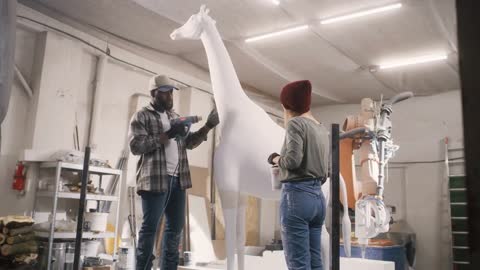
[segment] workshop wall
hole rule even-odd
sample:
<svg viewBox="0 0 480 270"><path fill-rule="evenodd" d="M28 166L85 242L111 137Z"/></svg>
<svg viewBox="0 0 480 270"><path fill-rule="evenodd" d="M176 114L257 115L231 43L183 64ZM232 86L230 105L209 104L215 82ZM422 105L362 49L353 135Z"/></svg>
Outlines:
<svg viewBox="0 0 480 270"><path fill-rule="evenodd" d="M390 164L391 167L389 181L386 185L385 197L386 203L397 207L397 213L393 216L398 220L402 218L417 235L417 269L423 270L432 269L449 269L450 265L449 260L450 253L449 236L449 223L447 213L446 189L445 164L441 161L445 158L443 140L446 136L450 138L450 144L454 146L463 146L462 116L460 96L460 91L451 91L444 93L427 97L417 97L394 105L392 117L393 129L393 139L400 147ZM360 110L360 104L350 104L348 105L325 106L313 109L315 117L330 127L330 123L338 123L342 125L346 115L356 115ZM423 162L438 161L431 163Z"/></svg>
<svg viewBox="0 0 480 270"><path fill-rule="evenodd" d="M25 149L33 149L41 152L73 148L73 134L76 123L79 129L80 147L82 150L87 142L89 119L96 83L102 79L97 95L100 105L93 140L95 147L92 152L98 157L109 160L111 165L115 165L125 147L133 98L147 94L146 87L151 74L110 59L106 61L99 79L98 74L100 54L80 41L34 23L19 19L15 58L15 62L33 89L33 97L29 99L16 77L14 81L8 114L2 125L2 144L0 156L0 185L2 192L0 215L29 213L33 207L34 172L29 172L26 195L20 197L10 188L16 161L22 157ZM417 269L447 269L450 251L445 242L448 236L443 216L445 203L443 199L444 167L443 163L419 164L393 164L386 192L386 202L397 206L396 219L405 220L416 233L418 242ZM447 135L454 144L462 144L462 127L460 94L458 90L429 97L419 97L395 105L392 118L394 142L401 146L392 162L407 161L430 161L443 159L442 139ZM136 55L127 44L110 44L108 46L112 55L159 73L167 75L202 89L210 90L208 73L176 57L157 53L153 54L140 50ZM197 114L206 118L212 106L210 95L195 89L188 89L175 97L176 106L182 114ZM98 47L106 49L107 42L20 5L19 14L53 26L81 38ZM325 124L342 123L346 115L358 113L360 104L315 107L314 114ZM260 202L261 245L270 240L273 233L264 234L276 221L276 203ZM211 159L212 142L211 138L198 149L189 153L191 166L208 169ZM252 89L250 96L266 109L280 116L279 110L268 106L279 103L270 97L261 96ZM122 181L132 180L131 169ZM264 218L270 212L271 218Z"/></svg>
<svg viewBox="0 0 480 270"><path fill-rule="evenodd" d="M10 213L23 214L31 207L32 201L30 196L25 197L17 196L17 193L11 189L15 167L20 152L28 146L28 137L26 133L28 122L33 110L33 105L16 76L13 81L9 107L6 118L2 124L2 133L0 161L0 187L2 198L0 205L0 215ZM16 35L16 40L15 63L28 82L32 81L34 70L35 55L36 47L38 46L36 33L22 27L18 27ZM27 189L31 189L28 184Z"/></svg>
<svg viewBox="0 0 480 270"><path fill-rule="evenodd" d="M33 97L29 98L16 78L7 117L2 126L2 145L0 157L0 183L3 197L0 206L0 215L29 213L32 211L35 186L35 168L31 167L27 179L26 195L17 195L11 188L12 177L16 162L26 156L46 156L58 150L74 148L74 129L78 126L81 151L87 145L92 105L95 96L97 118L92 123L93 135L90 139L93 145L92 156L108 160L112 166L115 166L123 150L127 149L127 141L129 121L132 113L148 101L148 80L153 74L109 58L103 59L102 53L85 44L85 42L104 50L108 48L113 56L146 69L169 76L192 86L175 93L175 106L182 115L201 115L205 119L213 106L212 95L194 88L200 88L210 92L209 73L174 56L151 52L141 48L134 48L129 44L107 42L96 35L87 33L19 4L17 14L58 29L63 33L25 19L18 19L17 42L15 61L33 90ZM200 168L210 168L213 143L210 135L209 140L189 154L190 165ZM278 109L270 108L271 97L261 95L256 89L246 86L247 93L264 108L279 115ZM122 184L132 180L132 170L123 176ZM203 125L203 121L191 129L195 130Z"/></svg>

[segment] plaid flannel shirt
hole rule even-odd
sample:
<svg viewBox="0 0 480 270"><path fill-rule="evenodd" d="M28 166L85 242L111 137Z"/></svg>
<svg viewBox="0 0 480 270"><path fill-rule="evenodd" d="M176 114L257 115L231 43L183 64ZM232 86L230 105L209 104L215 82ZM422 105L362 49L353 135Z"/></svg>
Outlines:
<svg viewBox="0 0 480 270"><path fill-rule="evenodd" d="M169 186L166 160L165 147L160 140L159 134L167 132L163 129L163 125L159 113L150 105L137 112L133 117L130 124L130 149L133 155L141 155L137 165L136 177L137 179L137 193L141 191L162 192L166 192ZM184 190L192 187L191 179L186 149L192 149L196 147L206 140L209 129L204 127L196 132L192 132L184 139L178 141L179 160L178 173L181 189ZM172 111L166 111L169 119L177 118L180 116Z"/></svg>

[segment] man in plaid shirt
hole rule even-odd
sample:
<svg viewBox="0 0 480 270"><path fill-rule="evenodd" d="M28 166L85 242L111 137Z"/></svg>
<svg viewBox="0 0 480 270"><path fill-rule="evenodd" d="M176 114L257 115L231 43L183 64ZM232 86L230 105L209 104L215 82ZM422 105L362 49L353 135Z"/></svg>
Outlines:
<svg viewBox="0 0 480 270"><path fill-rule="evenodd" d="M162 242L162 255L161 270L176 270L179 256L178 251L179 242L185 222L185 205L186 195L185 190L192 186L186 150L195 148L207 139L208 132L219 123L218 115L215 109L209 115L205 125L196 132L187 133L185 125L170 125L170 120L180 116L173 111L173 89L179 90L168 77L161 75L152 78L150 82L152 101L149 106L143 108L134 115L130 124L130 147L132 154L141 156L137 165L137 193L142 197L143 220L139 235L136 266L137 270L151 269L154 257L152 253L157 229L162 216L165 212L166 222Z"/></svg>

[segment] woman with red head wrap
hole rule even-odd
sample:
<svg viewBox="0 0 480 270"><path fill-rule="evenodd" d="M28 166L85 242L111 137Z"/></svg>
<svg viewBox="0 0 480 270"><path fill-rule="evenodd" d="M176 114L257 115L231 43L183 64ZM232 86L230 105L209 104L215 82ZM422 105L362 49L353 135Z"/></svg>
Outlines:
<svg viewBox="0 0 480 270"><path fill-rule="evenodd" d="M329 146L328 130L312 116L310 110L312 87L309 80L290 82L282 89L280 100L283 105L286 131L285 141L280 154L274 153L269 156L268 162L279 167L280 177L282 184L282 194L280 207L282 240L288 268L292 270L322 270L322 265L320 245L321 241L321 230L325 217L325 199L320 186L326 181L328 172Z"/></svg>

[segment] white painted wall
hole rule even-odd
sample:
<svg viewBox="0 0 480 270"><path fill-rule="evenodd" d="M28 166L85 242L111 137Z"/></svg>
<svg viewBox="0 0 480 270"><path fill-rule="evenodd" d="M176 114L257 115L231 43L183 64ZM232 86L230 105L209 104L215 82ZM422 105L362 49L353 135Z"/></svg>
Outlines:
<svg viewBox="0 0 480 270"><path fill-rule="evenodd" d="M20 152L29 144L28 137L26 133L28 122L31 117L33 109L29 99L17 77L15 77L13 81L10 103L6 117L2 125L2 134L0 162L0 189L2 196L2 200L0 204L0 215L5 213L18 214L22 214L29 209L32 202L30 197L25 198L17 195L11 188L16 163ZM34 70L34 62L35 48L37 45L37 34L22 27L21 27L17 29L16 38L15 62L21 72L30 84ZM32 186L27 186L27 190L31 190Z"/></svg>
<svg viewBox="0 0 480 270"><path fill-rule="evenodd" d="M445 200L445 165L441 162L434 163L402 164L397 162L433 161L444 159L444 151L443 138L448 135L453 145L462 145L463 138L461 108L460 91L452 91L432 96L414 98L395 105L392 117L394 142L401 146L395 157L391 161L390 174L385 193L386 203L397 206L397 212L394 216L397 220L402 219L413 229L417 236L418 245L416 269L422 270L437 269L450 269L450 257L449 229L448 217L445 210L448 206ZM330 127L331 122L342 124L346 116L358 113L361 105L352 104L348 105L326 106L314 109L315 116Z"/></svg>

